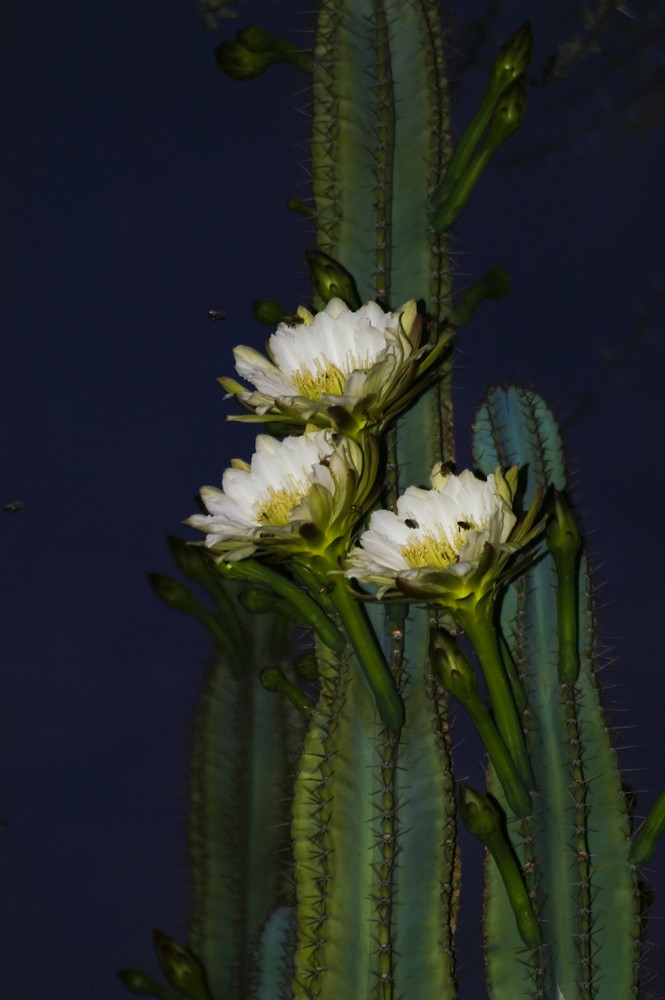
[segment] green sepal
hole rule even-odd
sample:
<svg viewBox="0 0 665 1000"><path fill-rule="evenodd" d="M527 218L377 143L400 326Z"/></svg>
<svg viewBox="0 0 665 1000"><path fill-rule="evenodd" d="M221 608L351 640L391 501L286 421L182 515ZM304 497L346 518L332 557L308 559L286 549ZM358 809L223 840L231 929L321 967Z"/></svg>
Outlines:
<svg viewBox="0 0 665 1000"><path fill-rule="evenodd" d="M259 26L247 26L236 33L236 41L223 41L214 52L218 66L233 79L238 81L258 77L269 67L278 63L289 63L306 72L311 72L312 60L311 53L301 49L286 40L274 36Z"/></svg>

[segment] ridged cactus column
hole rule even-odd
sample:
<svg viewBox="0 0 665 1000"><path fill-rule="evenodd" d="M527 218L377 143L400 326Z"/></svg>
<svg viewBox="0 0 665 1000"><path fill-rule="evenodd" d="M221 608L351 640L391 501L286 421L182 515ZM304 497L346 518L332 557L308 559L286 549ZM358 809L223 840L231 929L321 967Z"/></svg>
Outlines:
<svg viewBox="0 0 665 1000"><path fill-rule="evenodd" d="M455 812L444 701L428 677L426 614L378 610L371 615L397 678L408 722L398 735L383 728L354 662L322 664L322 706L330 721L310 727L295 788L293 829L299 929L293 996L337 999L342 996L443 998L453 996L452 934L456 893ZM312 167L318 247L354 275L361 301L372 297L394 308L412 297L422 302L433 322L443 321L451 312L445 238L433 228L430 195L441 179L450 150L442 41L436 3L334 2L322 3L314 45L313 80ZM427 483L433 462L452 459L448 366L435 385L390 435L386 474L390 497L407 482Z"/></svg>

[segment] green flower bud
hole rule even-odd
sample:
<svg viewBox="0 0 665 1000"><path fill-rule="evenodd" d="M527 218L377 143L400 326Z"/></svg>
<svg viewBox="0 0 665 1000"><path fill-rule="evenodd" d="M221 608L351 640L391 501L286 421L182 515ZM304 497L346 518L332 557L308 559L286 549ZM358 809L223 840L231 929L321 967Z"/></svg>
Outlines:
<svg viewBox="0 0 665 1000"><path fill-rule="evenodd" d="M430 660L434 669L440 677L443 687L457 698L463 706L467 707L470 698L479 697L476 677L471 664L456 641L447 633L441 630L432 628L430 632L429 649Z"/></svg>
<svg viewBox="0 0 665 1000"><path fill-rule="evenodd" d="M556 558L557 554L568 555L576 555L581 552L582 542L578 526L571 508L563 494L557 491L554 495L553 504L554 508L553 515L547 524L546 537L548 548Z"/></svg>
<svg viewBox="0 0 665 1000"><path fill-rule="evenodd" d="M500 814L490 799L466 785L462 785L460 792L460 813L468 832L479 838L488 848L500 831Z"/></svg>
<svg viewBox="0 0 665 1000"><path fill-rule="evenodd" d="M526 73L533 55L533 38L530 23L526 21L502 47L490 69L488 84L486 93L498 96L515 80Z"/></svg>
<svg viewBox="0 0 665 1000"><path fill-rule="evenodd" d="M252 310L256 319L265 326L275 326L286 319L289 314L276 300L270 299L260 299L252 302Z"/></svg>
<svg viewBox="0 0 665 1000"><path fill-rule="evenodd" d="M121 970L118 975L124 988L129 992L136 994L147 995L164 1000L181 1000L173 992L162 986L141 970L133 969Z"/></svg>
<svg viewBox="0 0 665 1000"><path fill-rule="evenodd" d="M344 267L328 255L320 251L306 251L306 261L309 269L313 287L317 295L326 303L335 298L341 298L351 310L358 310L361 304L354 279Z"/></svg>
<svg viewBox="0 0 665 1000"><path fill-rule="evenodd" d="M236 41L225 41L220 44L215 53L218 66L233 79L238 80L251 79L259 76L270 66L281 62L292 63L302 70L311 71L311 53L305 51L285 40L272 35L260 26L247 26L236 33Z"/></svg>
<svg viewBox="0 0 665 1000"><path fill-rule="evenodd" d="M563 494L556 492L554 496L554 511L546 530L546 542L554 560L557 576L557 613L558 669L559 678L562 683L573 684L578 679L580 665L579 654L579 570L582 548L582 542L578 527L570 507Z"/></svg>
<svg viewBox="0 0 665 1000"><path fill-rule="evenodd" d="M315 710L314 706L302 691L286 677L281 669L275 667L262 669L259 675L260 683L267 691L280 692L288 698L297 710L308 718Z"/></svg>
<svg viewBox="0 0 665 1000"><path fill-rule="evenodd" d="M503 91L492 114L488 128L488 147L491 155L519 126L523 121L526 109L526 89L524 77L519 77Z"/></svg>
<svg viewBox="0 0 665 1000"><path fill-rule="evenodd" d="M511 282L510 276L507 271L501 268L492 268L485 272L477 283L470 287L454 309L451 317L453 325L458 328L467 324L480 304L486 299L499 300L506 296L510 290Z"/></svg>
<svg viewBox="0 0 665 1000"><path fill-rule="evenodd" d="M197 603L186 586L180 581L160 573L148 573L148 579L151 586L159 598L167 605L178 610L190 611L193 603Z"/></svg>
<svg viewBox="0 0 665 1000"><path fill-rule="evenodd" d="M443 687L456 698L469 715L487 751L503 789L509 806L516 816L528 816L532 811L531 797L512 760L505 743L490 713L480 695L475 674L470 663L456 641L444 631L432 629L430 633L429 652L433 668L440 677Z"/></svg>
<svg viewBox="0 0 665 1000"><path fill-rule="evenodd" d="M211 996L207 986L204 968L201 963L191 950L180 944L172 938L159 930L154 930L154 945L157 956L166 977L171 985L184 992L189 1000L211 1000Z"/></svg>
<svg viewBox="0 0 665 1000"><path fill-rule="evenodd" d="M305 203L300 198L292 197L287 200L287 210L304 215L309 218L316 219L317 215L315 209Z"/></svg>
<svg viewBox="0 0 665 1000"><path fill-rule="evenodd" d="M515 916L517 928L524 943L531 948L538 947L542 941L540 927L518 865L510 845L503 833L500 814L490 798L482 795L467 786L462 786L460 794L460 812L467 830L483 842L492 856L504 884L511 907Z"/></svg>

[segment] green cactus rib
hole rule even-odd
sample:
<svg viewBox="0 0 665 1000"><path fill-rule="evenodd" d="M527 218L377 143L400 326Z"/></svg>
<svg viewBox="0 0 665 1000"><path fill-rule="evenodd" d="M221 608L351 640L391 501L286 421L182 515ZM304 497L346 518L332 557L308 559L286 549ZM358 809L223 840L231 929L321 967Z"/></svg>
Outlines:
<svg viewBox="0 0 665 1000"><path fill-rule="evenodd" d="M261 688L258 669L283 657L288 638L283 622L266 618L252 624L251 652L242 677L233 674L223 656L216 657L206 678L195 728L191 773L189 836L193 889L193 911L190 929L190 946L204 964L212 994L216 997L249 997L256 948L263 925L284 894L285 851L288 846L288 807L285 777L294 769L294 744L298 739L298 715L287 700Z"/></svg>
<svg viewBox="0 0 665 1000"><path fill-rule="evenodd" d="M494 1000L506 1000L516 994L568 1000L617 1000L635 995L640 928L637 883L628 861L629 823L615 757L599 700L594 670L593 619L587 566L581 566L579 621L580 674L576 685L559 681L556 605L552 598L557 583L553 559L546 554L507 594L502 611L503 630L509 639L529 705L523 715L536 783L534 816L520 822L508 820L508 828L539 915L545 943L527 956L508 916L508 906L494 865L487 861L486 956L491 993ZM565 479L561 444L552 415L541 399L528 391L515 388L491 391L475 422L475 454L478 467L487 474L498 464L527 466L525 505L538 484L564 489ZM491 788L499 802L503 802L499 783L493 779Z"/></svg>
<svg viewBox="0 0 665 1000"><path fill-rule="evenodd" d="M454 998L452 944L455 879L454 816L443 706L432 685L420 684L407 701L408 722L399 734L383 729L363 676L348 663L325 658L319 664L320 691L319 712L310 725L296 783L292 825L298 905L298 943L293 991L294 1000L335 1000L341 996L375 997L380 1000L416 995L426 1000Z"/></svg>

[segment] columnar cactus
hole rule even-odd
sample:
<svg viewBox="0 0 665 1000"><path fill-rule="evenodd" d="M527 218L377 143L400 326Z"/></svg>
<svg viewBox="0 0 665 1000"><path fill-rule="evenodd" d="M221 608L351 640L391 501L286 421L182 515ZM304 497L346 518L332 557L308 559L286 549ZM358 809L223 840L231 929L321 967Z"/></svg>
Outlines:
<svg viewBox="0 0 665 1000"><path fill-rule="evenodd" d="M197 616L214 635L216 654L203 693L193 751L190 840L195 902L187 946L157 932L155 948L173 992L135 969L120 973L129 991L194 1000L348 1000L443 1000L456 997L455 936L460 879L457 813L487 847L484 929L488 991L497 1000L521 996L551 1000L624 1000L637 995L644 902L635 865L645 863L663 824L659 804L636 840L596 685L592 589L577 526L567 500L561 441L551 412L539 397L518 387L490 391L474 422L475 471L455 475L450 395L451 338L484 298L500 298L508 289L506 272L490 271L453 307L446 235L494 151L523 120L531 38L528 24L517 31L496 57L480 108L454 149L450 136L441 27L435 0L321 0L312 54L252 27L219 48L218 63L235 78L253 77L280 60L312 76L311 205L295 205L314 219L317 234L308 254L314 292L311 308L258 303L256 313L280 323L269 342L270 360L245 347L235 349L237 374L254 388L227 377L221 384L248 411L242 419L264 424L251 465L239 460L224 474L223 489L202 489L204 511L188 522L206 533L205 545L172 540L171 551L181 572L208 593L206 605L175 580L154 574L152 584L167 603ZM448 720L451 698L468 713L488 753L487 793L457 786Z"/></svg>

